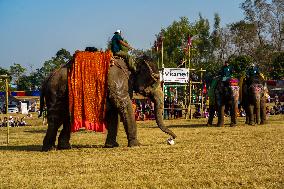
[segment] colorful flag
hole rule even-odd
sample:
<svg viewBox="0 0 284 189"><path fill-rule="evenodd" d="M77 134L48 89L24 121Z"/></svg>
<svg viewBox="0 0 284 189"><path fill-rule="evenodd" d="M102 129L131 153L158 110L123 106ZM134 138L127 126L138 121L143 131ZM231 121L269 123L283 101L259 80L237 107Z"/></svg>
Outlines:
<svg viewBox="0 0 284 189"><path fill-rule="evenodd" d="M192 44L191 37L192 36L188 35L188 39L187 44L188 48L190 48Z"/></svg>

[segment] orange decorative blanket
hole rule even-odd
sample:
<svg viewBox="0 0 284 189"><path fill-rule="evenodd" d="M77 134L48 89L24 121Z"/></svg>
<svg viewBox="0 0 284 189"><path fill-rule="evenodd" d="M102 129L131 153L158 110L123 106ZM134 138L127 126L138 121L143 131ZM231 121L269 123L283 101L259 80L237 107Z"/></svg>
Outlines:
<svg viewBox="0 0 284 189"><path fill-rule="evenodd" d="M68 72L68 80L69 102L69 108L71 119L71 132L79 131L78 130L83 127L88 130L92 130L98 132L105 132L105 112L106 106L107 84L107 76L111 55L111 51L101 52L85 52L77 51L74 55L74 61L71 68Z"/></svg>

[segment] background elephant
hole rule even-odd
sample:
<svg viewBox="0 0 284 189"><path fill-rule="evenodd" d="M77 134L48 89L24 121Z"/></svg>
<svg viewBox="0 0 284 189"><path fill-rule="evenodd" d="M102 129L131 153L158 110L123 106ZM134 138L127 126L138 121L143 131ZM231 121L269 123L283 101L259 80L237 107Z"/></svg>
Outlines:
<svg viewBox="0 0 284 189"><path fill-rule="evenodd" d="M238 109L239 91L239 87L237 84L237 80L235 79L230 79L226 81L221 81L221 79L217 79L217 83L215 87L211 85L211 91L209 91L210 95L209 108L209 114L208 125L212 125L215 112L216 110L218 114L218 121L217 126L223 126L224 122L225 108L229 110L230 110L231 122L231 126L233 126L237 124L237 113Z"/></svg>
<svg viewBox="0 0 284 189"><path fill-rule="evenodd" d="M246 113L246 123L250 125L254 125L254 123L260 124L264 124L266 121L266 107L265 86L265 81L259 74L252 76L245 79L243 83L242 90L242 106L243 106Z"/></svg>
<svg viewBox="0 0 284 189"><path fill-rule="evenodd" d="M163 124L163 107L164 109L163 93L160 86L159 72L156 66L149 57L143 56L138 59L135 71L129 69L123 59L115 59L114 65L109 68L108 79L107 109L106 112L106 124L108 132L105 144L105 147L117 147L118 145L116 140L118 128L118 114L119 114L123 122L128 141L128 147L140 145L137 139L137 128L131 101L133 90L145 96L149 97L154 102L156 121L158 126L161 130L175 138L177 136ZM45 98L47 109L47 114L48 128L45 137L44 136L42 151L48 151L55 147L56 136L59 127L63 124L63 128L58 138L58 149L67 149L71 148L70 142L70 130L71 126L70 122L68 98L68 84L67 71L72 61L50 75L44 82L42 86L41 97L41 113L43 108Z"/></svg>

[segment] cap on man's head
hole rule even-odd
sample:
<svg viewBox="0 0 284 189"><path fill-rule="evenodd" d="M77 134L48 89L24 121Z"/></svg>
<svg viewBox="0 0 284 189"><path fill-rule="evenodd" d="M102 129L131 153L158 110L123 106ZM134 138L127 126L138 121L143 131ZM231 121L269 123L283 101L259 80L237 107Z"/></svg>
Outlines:
<svg viewBox="0 0 284 189"><path fill-rule="evenodd" d="M115 33L117 33L121 34L121 30L118 29L118 31L117 29Z"/></svg>

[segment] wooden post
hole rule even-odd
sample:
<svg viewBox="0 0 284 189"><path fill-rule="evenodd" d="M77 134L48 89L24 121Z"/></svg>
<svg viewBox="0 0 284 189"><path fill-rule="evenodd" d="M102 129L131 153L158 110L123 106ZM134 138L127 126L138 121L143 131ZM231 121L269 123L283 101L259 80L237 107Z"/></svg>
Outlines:
<svg viewBox="0 0 284 189"><path fill-rule="evenodd" d="M8 75L5 79L6 89L6 109L7 123L7 146L9 143L9 124L8 111L8 107L9 101L8 96L9 98L8 85Z"/></svg>
<svg viewBox="0 0 284 189"><path fill-rule="evenodd" d="M198 71L200 71L200 76L201 90L201 108L200 106L201 110L202 117L204 115L203 104L203 87L202 89L203 85L203 79L202 81L203 77L203 72L207 71L205 70L202 69L202 68Z"/></svg>
<svg viewBox="0 0 284 189"><path fill-rule="evenodd" d="M5 84L6 96L5 100L6 104L6 108L5 112L6 110L7 124L7 146L9 143L9 124L8 111L8 107L9 101L8 96L9 98L8 85L8 78L9 78L7 74L5 75L0 75L0 79L3 79L1 80L5 79Z"/></svg>
<svg viewBox="0 0 284 189"><path fill-rule="evenodd" d="M162 65L162 70L164 67L164 61L163 48L163 39L162 37L161 46L161 57L162 61L161 59Z"/></svg>

